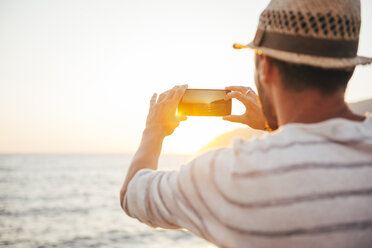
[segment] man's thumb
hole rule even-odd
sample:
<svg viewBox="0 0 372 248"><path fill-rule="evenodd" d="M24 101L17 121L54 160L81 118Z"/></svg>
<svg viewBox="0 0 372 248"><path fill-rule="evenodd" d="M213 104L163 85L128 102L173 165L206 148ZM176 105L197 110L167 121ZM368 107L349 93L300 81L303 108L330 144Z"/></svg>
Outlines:
<svg viewBox="0 0 372 248"><path fill-rule="evenodd" d="M226 115L228 116L223 116L222 119L228 121L241 123L242 121L242 120L241 116L237 115Z"/></svg>

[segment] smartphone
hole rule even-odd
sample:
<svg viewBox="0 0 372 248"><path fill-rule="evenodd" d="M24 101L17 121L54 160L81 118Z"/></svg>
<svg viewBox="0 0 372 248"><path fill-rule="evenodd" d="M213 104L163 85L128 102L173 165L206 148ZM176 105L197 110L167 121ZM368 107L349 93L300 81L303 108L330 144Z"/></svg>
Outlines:
<svg viewBox="0 0 372 248"><path fill-rule="evenodd" d="M213 89L187 89L180 102L178 106L178 114L186 116L225 116L231 114L231 106L232 104L231 99L226 101L224 99L226 95L231 90Z"/></svg>

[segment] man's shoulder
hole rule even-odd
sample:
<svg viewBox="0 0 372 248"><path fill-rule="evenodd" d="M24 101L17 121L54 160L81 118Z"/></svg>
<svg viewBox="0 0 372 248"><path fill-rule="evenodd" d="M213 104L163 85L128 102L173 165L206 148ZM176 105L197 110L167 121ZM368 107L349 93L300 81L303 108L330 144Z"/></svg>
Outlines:
<svg viewBox="0 0 372 248"><path fill-rule="evenodd" d="M364 141L372 141L372 120L371 115L367 115L366 120L362 122L351 121L343 119L331 119L323 122L308 124L293 123L284 126L272 133L267 133L266 135L258 136L251 140L236 139L233 144L234 150L238 151L244 151L250 153L260 150L266 151L266 150L271 149L282 148L280 149L292 148L303 145L320 145L326 143L340 143L345 144L352 143L356 143Z"/></svg>
<svg viewBox="0 0 372 248"><path fill-rule="evenodd" d="M221 148L207 152L198 157L190 164L198 174L203 175L204 178L208 176L213 168L220 172L226 176L236 173L265 169L271 169L306 164L315 164L352 163L359 159L366 160L371 160L372 148L372 122L370 119L360 123L352 122L340 119L336 119L320 123L310 124L293 124L287 125L274 132L261 135L249 140L239 139L234 139L232 148Z"/></svg>
<svg viewBox="0 0 372 248"><path fill-rule="evenodd" d="M314 135L310 132L294 127L283 127L278 130L271 133L267 133L261 136L257 136L250 140L239 139L235 139L233 143L233 149L235 152L235 154L245 154L264 153L268 152L273 149L285 149L294 147L297 145L311 143L321 142L324 138Z"/></svg>

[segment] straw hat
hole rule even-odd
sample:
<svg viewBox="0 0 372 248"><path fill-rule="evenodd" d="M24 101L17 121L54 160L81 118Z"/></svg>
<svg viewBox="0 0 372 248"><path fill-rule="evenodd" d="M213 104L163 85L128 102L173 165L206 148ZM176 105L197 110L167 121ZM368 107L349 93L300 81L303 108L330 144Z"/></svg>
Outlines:
<svg viewBox="0 0 372 248"><path fill-rule="evenodd" d="M234 48L238 49L245 48L249 48L254 49L258 52L277 59L297 64L301 64L332 69L346 69L360 64L364 65L372 62L372 58L357 56L360 28L361 24L360 5L360 0L272 0L265 10L261 14L256 34L254 41L246 45L234 44Z"/></svg>

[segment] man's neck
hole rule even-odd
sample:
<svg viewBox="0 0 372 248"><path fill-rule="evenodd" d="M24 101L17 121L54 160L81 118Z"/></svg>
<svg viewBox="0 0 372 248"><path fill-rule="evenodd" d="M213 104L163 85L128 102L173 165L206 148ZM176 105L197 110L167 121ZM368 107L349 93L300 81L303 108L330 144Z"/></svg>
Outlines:
<svg viewBox="0 0 372 248"><path fill-rule="evenodd" d="M279 98L273 100L277 102L275 103L278 120L280 126L290 123L315 123L325 121L334 118L343 118L355 121L363 121L366 117L353 114L344 100L344 90L340 90L331 95L325 95L316 90L307 90L302 92L283 92Z"/></svg>

